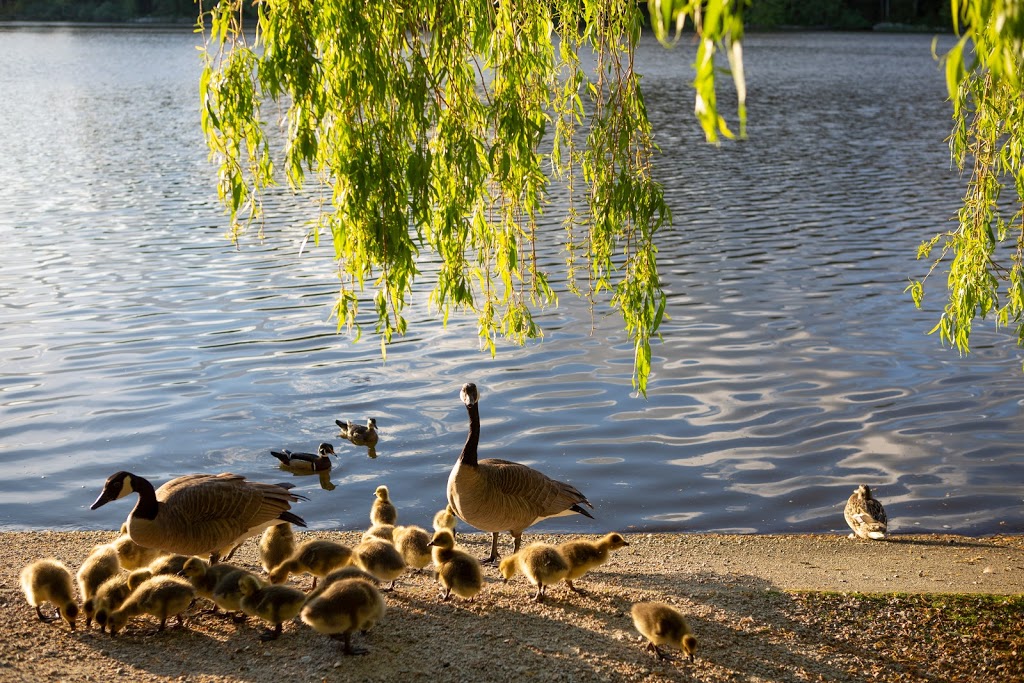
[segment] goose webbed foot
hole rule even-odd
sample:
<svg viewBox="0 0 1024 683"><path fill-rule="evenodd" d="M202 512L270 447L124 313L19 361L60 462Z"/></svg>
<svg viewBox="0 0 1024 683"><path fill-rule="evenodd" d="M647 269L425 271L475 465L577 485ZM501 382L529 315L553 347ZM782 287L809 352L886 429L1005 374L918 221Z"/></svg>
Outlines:
<svg viewBox="0 0 1024 683"><path fill-rule="evenodd" d="M342 634L332 634L332 638L343 642L343 653L348 656L366 655L369 651L364 648L353 647L351 643L351 634L347 632Z"/></svg>
<svg viewBox="0 0 1024 683"><path fill-rule="evenodd" d="M266 629L260 633L259 637L261 641L266 642L276 640L282 632L282 624L278 623L274 629Z"/></svg>
<svg viewBox="0 0 1024 683"><path fill-rule="evenodd" d="M40 620L45 623L52 623L60 618L59 610L53 614L49 615L44 615L42 611L40 606L36 606L36 612Z"/></svg>
<svg viewBox="0 0 1024 683"><path fill-rule="evenodd" d="M649 642L646 647L647 650L654 653L659 660L668 661L672 661L672 657L668 654L662 651L658 646L653 643Z"/></svg>

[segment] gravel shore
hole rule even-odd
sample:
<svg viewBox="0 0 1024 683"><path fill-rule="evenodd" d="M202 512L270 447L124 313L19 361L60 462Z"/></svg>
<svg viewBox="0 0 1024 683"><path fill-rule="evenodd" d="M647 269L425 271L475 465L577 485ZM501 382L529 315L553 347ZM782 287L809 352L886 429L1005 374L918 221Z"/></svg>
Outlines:
<svg viewBox="0 0 1024 683"><path fill-rule="evenodd" d="M326 680L539 681L845 681L1024 680L1024 537L896 536L885 542L854 541L838 535L743 535L627 534L629 545L576 583L587 592L577 595L561 585L550 588L546 602L532 602L532 589L521 576L504 585L495 568L486 568L486 588L474 602L439 600L437 586L429 573L406 575L393 593L384 594L388 612L375 630L355 640L370 650L367 656L345 657L339 644L297 622L286 624L280 640L262 643L252 623L242 625L192 609L185 628L156 632L156 623L140 617L115 639L94 629L39 622L17 584L20 568L39 557L56 557L76 571L92 547L115 538L111 532L0 532L0 679L7 681L243 681L255 683ZM661 661L645 650L628 614L632 603L649 600L668 601L686 614L699 643L697 661ZM488 552L489 536L459 532L459 544L480 557ZM359 532L302 532L296 539L325 538L353 545ZM249 541L234 559L239 564L258 570L256 541ZM581 536L528 533L525 541L561 542ZM292 577L295 585L308 590L310 577Z"/></svg>

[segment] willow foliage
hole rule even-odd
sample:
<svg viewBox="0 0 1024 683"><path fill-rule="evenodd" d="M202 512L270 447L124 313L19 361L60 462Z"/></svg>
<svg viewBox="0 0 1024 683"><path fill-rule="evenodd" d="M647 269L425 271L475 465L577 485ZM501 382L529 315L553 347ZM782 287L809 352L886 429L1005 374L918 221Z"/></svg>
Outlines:
<svg viewBox="0 0 1024 683"><path fill-rule="evenodd" d="M565 252L567 289L596 303L604 298L619 312L635 347L633 385L646 394L652 342L664 317L666 300L657 268L655 237L672 217L652 170L652 133L633 60L645 16L634 0L393 0L384 4L339 0L264 0L257 2L258 22L246 26L242 0L220 0L203 13L207 61L201 83L204 133L219 168L219 195L229 210L235 237L261 215L263 190L282 181L297 189L315 181L325 197L313 235L331 235L341 279L335 311L339 326L360 331L359 293L368 287L375 292L375 327L383 354L394 335L406 332L405 304L425 253L440 262L429 300L446 321L452 311L475 311L482 343L493 353L499 336L519 343L542 334L533 312L557 302L551 274L542 267L537 248L552 183L569 189L568 207L557 236ZM695 69L696 113L709 139L731 134L717 110L714 95L715 50L724 50L742 89L740 0L661 0L652 4L660 38L668 42L669 28L689 16L702 41ZM281 112L282 121L266 121L266 111ZM281 122L284 136L267 134ZM272 147L283 136L283 150Z"/></svg>
<svg viewBox="0 0 1024 683"><path fill-rule="evenodd" d="M1018 344L1024 344L1024 151L1024 98L1022 92L1024 29L1024 4L1019 0L952 0L954 23L960 39L944 57L948 90L954 105L954 125L949 141L953 161L969 178L955 229L936 235L920 246L918 257L933 260L926 279L939 267L947 268L948 301L934 330L945 342L967 353L973 320L993 316L999 326L1015 326ZM923 279L908 286L916 304L921 305L925 284Z"/></svg>

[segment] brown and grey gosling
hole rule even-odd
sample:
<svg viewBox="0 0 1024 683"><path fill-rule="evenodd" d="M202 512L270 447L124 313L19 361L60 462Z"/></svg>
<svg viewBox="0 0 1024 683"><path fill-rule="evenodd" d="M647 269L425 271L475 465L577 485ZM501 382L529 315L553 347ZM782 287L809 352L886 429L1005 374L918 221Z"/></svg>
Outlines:
<svg viewBox="0 0 1024 683"><path fill-rule="evenodd" d="M557 547L569 565L569 571L565 579L569 588L576 592L583 592L573 585L573 581L592 569L601 565L608 561L610 552L630 545L620 533L609 533L596 542L581 540L561 543Z"/></svg>
<svg viewBox="0 0 1024 683"><path fill-rule="evenodd" d="M682 614L668 604L657 602L643 602L632 605L631 612L633 622L636 628L648 641L647 649L655 653L659 659L672 659L658 647L665 645L681 650L693 663L697 646L697 642Z"/></svg>
<svg viewBox="0 0 1024 683"><path fill-rule="evenodd" d="M448 601L453 593L472 602L483 588L483 576L480 563L475 557L464 551L455 548L454 538L450 531L443 529L434 533L431 541L433 562L438 573L438 580L443 589L441 596L443 601Z"/></svg>
<svg viewBox="0 0 1024 683"><path fill-rule="evenodd" d="M483 562L492 563L498 560L498 536L500 531L509 531L514 539L513 553L519 550L523 531L543 519L572 514L579 514L593 518L582 506L594 507L575 486L551 478L537 470L522 464L498 459L477 459L480 431L479 396L476 384L468 383L461 388L460 397L468 411L470 423L469 434L460 456L449 476L447 487L448 504L459 519L474 527L492 534L491 554Z"/></svg>
<svg viewBox="0 0 1024 683"><path fill-rule="evenodd" d="M369 538L356 545L352 550L352 560L353 564L374 576L381 582L390 582L387 588L380 590L387 591L394 590L396 580L406 571L406 564L402 555L392 544L378 538Z"/></svg>
<svg viewBox="0 0 1024 683"><path fill-rule="evenodd" d="M339 436L348 440L355 445L372 447L376 445L379 439L377 431L377 424L375 418L369 418L366 425L361 425L354 423L350 420L335 420L336 425L340 428Z"/></svg>
<svg viewBox="0 0 1024 683"><path fill-rule="evenodd" d="M178 629L184 625L182 613L189 607L195 597L195 590L188 581L181 577L169 574L160 574L145 581L132 591L119 608L109 615L108 624L112 636L116 635L125 625L130 618L145 613L156 617L160 622L158 631L164 631L168 617L176 616Z"/></svg>
<svg viewBox="0 0 1024 683"><path fill-rule="evenodd" d="M20 584L29 604L34 607L39 620L48 623L63 618L74 631L79 608L75 600L72 575L66 566L58 560L51 558L44 558L31 563L23 568L20 574ZM44 615L40 607L45 601L56 607L56 614Z"/></svg>
<svg viewBox="0 0 1024 683"><path fill-rule="evenodd" d="M230 473L185 475L167 482L157 489L144 478L121 470L108 478L101 493L90 508L94 510L109 502L135 493L139 496L127 522L128 533L133 541L142 546L185 555L209 555L212 563L239 546L246 539L281 521L306 526L303 520L290 511L290 504L304 498L290 492L288 486L247 481L244 477Z"/></svg>
<svg viewBox="0 0 1024 683"><path fill-rule="evenodd" d="M361 579L366 581L379 588L380 582L378 578L354 565L349 565L336 570L323 577L316 588L311 590L307 594L307 601L315 597L324 591L331 584L337 581L349 579Z"/></svg>
<svg viewBox="0 0 1024 683"><path fill-rule="evenodd" d="M240 585L243 577L253 577L261 586L265 584L253 573L244 569L240 569L225 574L219 579L213 591L212 596L216 605L231 615L232 620L239 623L246 621L247 615L241 610L241 602L243 595Z"/></svg>
<svg viewBox="0 0 1024 683"><path fill-rule="evenodd" d="M282 623L298 616L307 599L307 595L299 589L285 585L262 585L256 577L247 574L239 580L239 590L242 595L240 606L244 613L270 623L274 627L260 634L260 640L265 641L277 639L282 631Z"/></svg>
<svg viewBox="0 0 1024 683"><path fill-rule="evenodd" d="M80 595L83 601L82 611L85 617L85 627L90 629L96 608L95 596L98 589L104 582L122 572L115 547L110 544L96 545L80 567L76 575Z"/></svg>
<svg viewBox="0 0 1024 683"><path fill-rule="evenodd" d="M152 575L171 575L186 576L183 572L184 566L192 556L176 554L166 554L159 557L150 563L147 568L151 571Z"/></svg>
<svg viewBox="0 0 1024 683"><path fill-rule="evenodd" d="M551 544L536 542L523 547L520 551L502 559L499 564L499 570L506 583L518 572L522 573L538 589L533 600L540 603L545 596L547 586L554 584L566 578L569 572L569 564L556 546Z"/></svg>
<svg viewBox="0 0 1024 683"><path fill-rule="evenodd" d="M294 534L291 524L284 522L270 527L263 532L259 544L259 549L261 565L268 574L276 567L293 555L295 551L295 543Z"/></svg>
<svg viewBox="0 0 1024 683"><path fill-rule="evenodd" d="M431 535L419 526L399 526L394 528L394 544L402 556L407 566L413 568L416 572L420 572L432 562L432 554L430 545Z"/></svg>
<svg viewBox="0 0 1024 683"><path fill-rule="evenodd" d="M393 543L394 537L395 526L391 524L374 524L362 534L361 541L363 541L375 538L385 541L389 543Z"/></svg>
<svg viewBox="0 0 1024 683"><path fill-rule="evenodd" d="M844 517L852 532L848 538L859 538L871 540L882 540L886 538L887 530L887 516L881 502L874 498L870 489L867 485L860 485L849 498L844 509Z"/></svg>
<svg viewBox="0 0 1024 683"><path fill-rule="evenodd" d="M240 571L247 571L240 567L227 563L219 563L212 565L201 557L193 556L186 561L182 570L182 575L186 577L195 589L197 597L205 599L211 602L213 606L208 611L212 614L218 614L219 608L213 596L214 591L220 581L231 572Z"/></svg>
<svg viewBox="0 0 1024 683"><path fill-rule="evenodd" d="M272 450L271 454L281 462L281 467L298 472L321 472L330 470L332 466L331 455L336 455L332 445L325 442L319 444L317 453L294 452L286 449L279 451Z"/></svg>
<svg viewBox="0 0 1024 683"><path fill-rule="evenodd" d="M132 590L130 579L132 575L126 572L119 572L101 584L96 591L94 598L94 618L100 626L102 632L107 629L110 614L119 609L130 594Z"/></svg>
<svg viewBox="0 0 1024 683"><path fill-rule="evenodd" d="M297 574L308 573L313 575L313 588L317 587L317 579L326 575L332 571L351 563L353 556L353 550L342 544L328 540L312 539L304 542L297 547L293 555L273 569L269 574L270 582L278 585L288 580L290 574Z"/></svg>
<svg viewBox="0 0 1024 683"><path fill-rule="evenodd" d="M357 578L350 578L333 581L322 591L308 599L300 614L301 620L315 630L343 642L345 655L367 654L367 650L363 648L353 648L350 637L354 631L367 631L382 619L385 612L385 605L379 590L370 582Z"/></svg>
<svg viewBox="0 0 1024 683"><path fill-rule="evenodd" d="M155 548L146 548L135 543L127 533L127 525L122 525L122 533L112 544L118 557L121 568L130 572L148 566L152 561L167 553Z"/></svg>
<svg viewBox="0 0 1024 683"><path fill-rule="evenodd" d="M387 486L381 485L376 488L375 493L375 499L371 507L370 516L371 524L376 525L380 524L395 525L397 521L398 514L397 509L390 499L390 494Z"/></svg>

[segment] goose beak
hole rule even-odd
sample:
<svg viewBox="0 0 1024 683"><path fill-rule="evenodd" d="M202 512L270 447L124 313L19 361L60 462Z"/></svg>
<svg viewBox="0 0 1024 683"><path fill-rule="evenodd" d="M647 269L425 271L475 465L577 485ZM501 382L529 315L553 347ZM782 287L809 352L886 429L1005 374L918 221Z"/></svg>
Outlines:
<svg viewBox="0 0 1024 683"><path fill-rule="evenodd" d="M90 510L95 510L116 498L105 488L94 502L90 507Z"/></svg>

